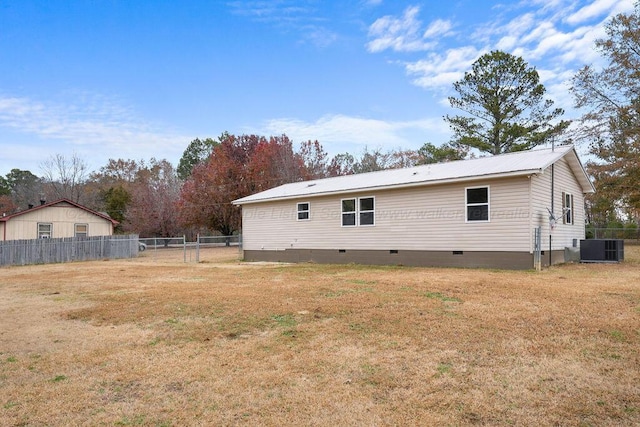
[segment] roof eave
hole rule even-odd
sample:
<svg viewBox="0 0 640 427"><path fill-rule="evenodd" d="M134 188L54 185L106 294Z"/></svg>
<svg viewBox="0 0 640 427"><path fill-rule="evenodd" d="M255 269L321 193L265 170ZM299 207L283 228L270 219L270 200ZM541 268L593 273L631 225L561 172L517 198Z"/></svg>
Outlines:
<svg viewBox="0 0 640 427"><path fill-rule="evenodd" d="M527 170L515 171L507 173L499 173L483 175L477 175L465 177L448 178L436 180L414 182L410 183L375 186L371 186L355 188L351 188L343 190L318 192L306 194L294 194L286 196L281 196L257 199L253 200L243 200L243 198L232 201L233 205L244 205L260 203L307 198L312 198L330 195L338 195L358 193L369 191L381 191L393 189L399 189L448 184L483 180L504 178L520 176L528 176L542 173L543 169L529 169Z"/></svg>
<svg viewBox="0 0 640 427"><path fill-rule="evenodd" d="M106 220L111 222L114 227L120 223L109 216L93 210L88 208L73 201L69 199L63 198L43 204L35 206L32 208L17 212L0 218L0 222L6 222L11 219L15 217L35 211L53 206L57 204L64 203L70 204L75 207L85 211Z"/></svg>
<svg viewBox="0 0 640 427"><path fill-rule="evenodd" d="M574 154L567 159L567 160L575 175L578 182L582 188L584 194L593 193L596 191L593 183L591 180L574 147L572 150L568 151L565 155L570 153Z"/></svg>

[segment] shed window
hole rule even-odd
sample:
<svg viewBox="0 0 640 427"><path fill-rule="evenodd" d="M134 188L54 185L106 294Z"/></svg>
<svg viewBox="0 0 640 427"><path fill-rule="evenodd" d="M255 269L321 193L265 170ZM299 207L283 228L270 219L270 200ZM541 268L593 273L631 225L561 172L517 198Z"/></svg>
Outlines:
<svg viewBox="0 0 640 427"><path fill-rule="evenodd" d="M88 225L86 224L75 224L75 237L87 237L88 235Z"/></svg>
<svg viewBox="0 0 640 427"><path fill-rule="evenodd" d="M310 205L307 201L303 203L298 203L297 206L297 219L300 220L309 220L310 218Z"/></svg>
<svg viewBox="0 0 640 427"><path fill-rule="evenodd" d="M469 222L488 222L490 217L489 214L490 209L489 196L489 187L466 188L466 221Z"/></svg>
<svg viewBox="0 0 640 427"><path fill-rule="evenodd" d="M563 224L574 224L573 205L573 195L568 193L562 193L563 205Z"/></svg>
<svg viewBox="0 0 640 427"><path fill-rule="evenodd" d="M51 238L52 236L52 224L50 223L39 223L37 224L38 230L38 238Z"/></svg>

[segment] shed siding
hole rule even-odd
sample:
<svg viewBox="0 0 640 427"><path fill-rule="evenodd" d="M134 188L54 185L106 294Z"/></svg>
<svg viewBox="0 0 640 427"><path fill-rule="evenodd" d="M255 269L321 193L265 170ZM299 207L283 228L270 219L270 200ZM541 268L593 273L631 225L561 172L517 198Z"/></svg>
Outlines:
<svg viewBox="0 0 640 427"><path fill-rule="evenodd" d="M113 230L111 222L107 220L77 207L60 204L62 205L55 205L42 209L38 209L31 212L27 212L4 223L6 230L6 235L4 231L0 238L7 240L28 239L34 239L38 237L37 233L38 223L52 223L52 238L67 237L74 237L75 233L75 224L88 224L88 236L95 236L112 235Z"/></svg>
<svg viewBox="0 0 640 427"><path fill-rule="evenodd" d="M562 250L566 247L571 247L574 239L580 240L585 238L585 220L584 197L582 190L569 166L564 158L555 163L553 170L553 209L558 219L554 230L550 228L548 209L551 209L551 187L552 167L548 168L543 174L532 177L532 195L533 205L538 208L533 209L532 218L533 227L540 225L542 229L542 246L543 250L549 249L549 236L551 236L552 250ZM562 217L562 192L572 194L574 199L573 205L574 211L574 219L573 224L563 224Z"/></svg>
<svg viewBox="0 0 640 427"><path fill-rule="evenodd" d="M363 192L350 195L311 197L281 201L247 204L243 206L243 246L245 250L327 249L461 251L530 251L530 216L529 179L525 177L481 181L463 184L434 185L393 190ZM375 226L341 227L340 199L375 196ZM491 218L489 222L465 222L465 188L486 186L490 187L490 212ZM297 221L296 205L300 202L310 202L310 220Z"/></svg>

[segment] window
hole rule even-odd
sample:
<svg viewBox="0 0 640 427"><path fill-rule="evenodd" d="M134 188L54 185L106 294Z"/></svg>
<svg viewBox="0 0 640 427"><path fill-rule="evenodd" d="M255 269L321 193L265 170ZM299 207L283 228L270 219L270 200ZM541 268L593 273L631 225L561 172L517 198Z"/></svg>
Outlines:
<svg viewBox="0 0 640 427"><path fill-rule="evenodd" d="M307 201L303 203L298 203L297 206L297 219L300 220L309 220L310 218L310 205Z"/></svg>
<svg viewBox="0 0 640 427"><path fill-rule="evenodd" d="M374 225L374 197L368 197L366 198L359 198L359 225Z"/></svg>
<svg viewBox="0 0 640 427"><path fill-rule="evenodd" d="M365 197L363 198L343 199L341 208L342 214L342 226L366 226L375 225L375 201L374 197Z"/></svg>
<svg viewBox="0 0 640 427"><path fill-rule="evenodd" d="M572 194L562 192L563 206L563 224L574 224L573 207L573 198Z"/></svg>
<svg viewBox="0 0 640 427"><path fill-rule="evenodd" d="M343 199L341 205L342 203L342 226L356 226L356 199Z"/></svg>
<svg viewBox="0 0 640 427"><path fill-rule="evenodd" d="M52 224L50 223L38 223L37 228L38 226L38 238L51 238L52 236Z"/></svg>
<svg viewBox="0 0 640 427"><path fill-rule="evenodd" d="M87 237L88 235L88 225L86 224L75 224L75 237Z"/></svg>
<svg viewBox="0 0 640 427"><path fill-rule="evenodd" d="M481 221L488 222L490 217L489 214L489 187L478 187L474 188L466 188L466 222L473 222Z"/></svg>

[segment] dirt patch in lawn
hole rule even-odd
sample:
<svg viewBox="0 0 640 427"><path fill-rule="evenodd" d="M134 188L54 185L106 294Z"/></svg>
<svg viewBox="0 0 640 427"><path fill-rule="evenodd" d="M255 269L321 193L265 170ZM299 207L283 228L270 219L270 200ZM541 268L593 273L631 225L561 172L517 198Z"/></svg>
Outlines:
<svg viewBox="0 0 640 427"><path fill-rule="evenodd" d="M625 264L568 264L539 272L299 264L255 264L239 262L237 248L209 249L200 254L201 263L184 262L185 254L178 251L146 251L138 259L4 268L0 269L0 425L144 425L167 426L200 425L636 425L640 423L640 248L627 246Z"/></svg>

